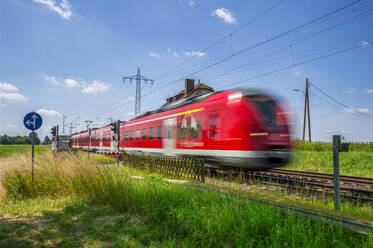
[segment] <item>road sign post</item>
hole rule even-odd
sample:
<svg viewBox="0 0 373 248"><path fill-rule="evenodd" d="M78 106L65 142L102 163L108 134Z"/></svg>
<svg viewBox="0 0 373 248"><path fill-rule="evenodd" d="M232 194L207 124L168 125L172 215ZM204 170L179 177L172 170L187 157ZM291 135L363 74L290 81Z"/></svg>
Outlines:
<svg viewBox="0 0 373 248"><path fill-rule="evenodd" d="M35 133L36 132L32 131L32 185L34 182L34 139Z"/></svg>
<svg viewBox="0 0 373 248"><path fill-rule="evenodd" d="M42 119L40 115L38 113L34 112L29 112L31 113L26 114L23 121L26 128L32 131L31 135L32 145L32 168L31 173L32 179L32 183L34 183L34 146L35 140L34 140L36 136L35 130L39 129L41 127L42 123Z"/></svg>

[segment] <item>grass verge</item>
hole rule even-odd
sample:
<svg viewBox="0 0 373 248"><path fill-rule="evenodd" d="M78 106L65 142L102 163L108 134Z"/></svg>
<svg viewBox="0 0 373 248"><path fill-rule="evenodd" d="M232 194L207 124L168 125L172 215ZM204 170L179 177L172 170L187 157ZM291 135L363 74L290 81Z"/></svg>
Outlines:
<svg viewBox="0 0 373 248"><path fill-rule="evenodd" d="M14 161L13 166L5 170L2 183L7 193L6 199L17 199L16 202L32 199L37 199L69 197L83 199L85 203L109 205L117 211L132 216L139 216L145 227L143 236L136 236L136 242L142 245L147 246L158 244L162 247L299 247L371 247L373 243L373 236L364 236L327 224L297 217L290 213L284 214L275 208L256 203L251 203L235 196L223 196L212 191L201 191L182 185L176 185L167 183L155 176L147 176L142 180L131 178L131 170L123 168L96 166L84 156L79 154L60 157L50 157L46 156L38 160L35 171L37 175L33 185L31 181L29 169L29 165ZM72 227L75 223L70 222L68 226ZM74 233L79 232L78 227Z"/></svg>
<svg viewBox="0 0 373 248"><path fill-rule="evenodd" d="M31 157L31 145L0 145L0 158L8 157L13 155L16 154L24 154L29 153ZM38 155L46 153L51 151L51 147L49 146L39 145L35 145L34 148L35 149L34 152Z"/></svg>
<svg viewBox="0 0 373 248"><path fill-rule="evenodd" d="M295 151L292 157L290 164L283 168L286 169L321 172L333 173L333 156L332 152L322 151ZM368 177L373 177L373 152L345 152L340 154L340 175L346 175Z"/></svg>

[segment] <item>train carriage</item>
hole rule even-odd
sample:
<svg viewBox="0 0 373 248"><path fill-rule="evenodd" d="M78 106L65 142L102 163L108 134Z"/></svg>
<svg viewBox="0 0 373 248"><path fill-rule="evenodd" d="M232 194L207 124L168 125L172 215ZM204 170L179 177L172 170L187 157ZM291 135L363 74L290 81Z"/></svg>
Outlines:
<svg viewBox="0 0 373 248"><path fill-rule="evenodd" d="M156 110L145 113L132 120L120 123L120 129L119 152L138 154L146 154L158 156L198 157L205 159L208 165L221 166L252 168L271 168L285 165L289 161L290 147L290 141L289 114L282 102L257 90L243 89L234 89L220 92L216 92L185 99ZM117 139L112 131L112 125L94 130L91 135L91 151L117 152L116 147ZM88 147L87 140L88 135L87 132L78 135L79 143L72 148Z"/></svg>

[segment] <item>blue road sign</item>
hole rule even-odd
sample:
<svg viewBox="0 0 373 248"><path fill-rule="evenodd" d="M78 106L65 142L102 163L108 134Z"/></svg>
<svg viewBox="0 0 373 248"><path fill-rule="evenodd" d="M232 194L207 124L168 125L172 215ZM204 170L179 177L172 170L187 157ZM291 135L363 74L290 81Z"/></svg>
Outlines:
<svg viewBox="0 0 373 248"><path fill-rule="evenodd" d="M29 112L31 113L26 114L24 118L24 124L27 129L32 130L36 130L40 128L42 124L42 119L40 115L38 113L34 112Z"/></svg>

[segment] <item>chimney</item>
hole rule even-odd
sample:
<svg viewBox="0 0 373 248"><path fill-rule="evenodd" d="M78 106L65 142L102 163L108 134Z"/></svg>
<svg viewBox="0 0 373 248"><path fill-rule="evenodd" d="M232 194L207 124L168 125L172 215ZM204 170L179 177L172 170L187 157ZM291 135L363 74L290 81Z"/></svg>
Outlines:
<svg viewBox="0 0 373 248"><path fill-rule="evenodd" d="M194 89L194 80L192 79L185 79L185 95L187 95L193 91Z"/></svg>

